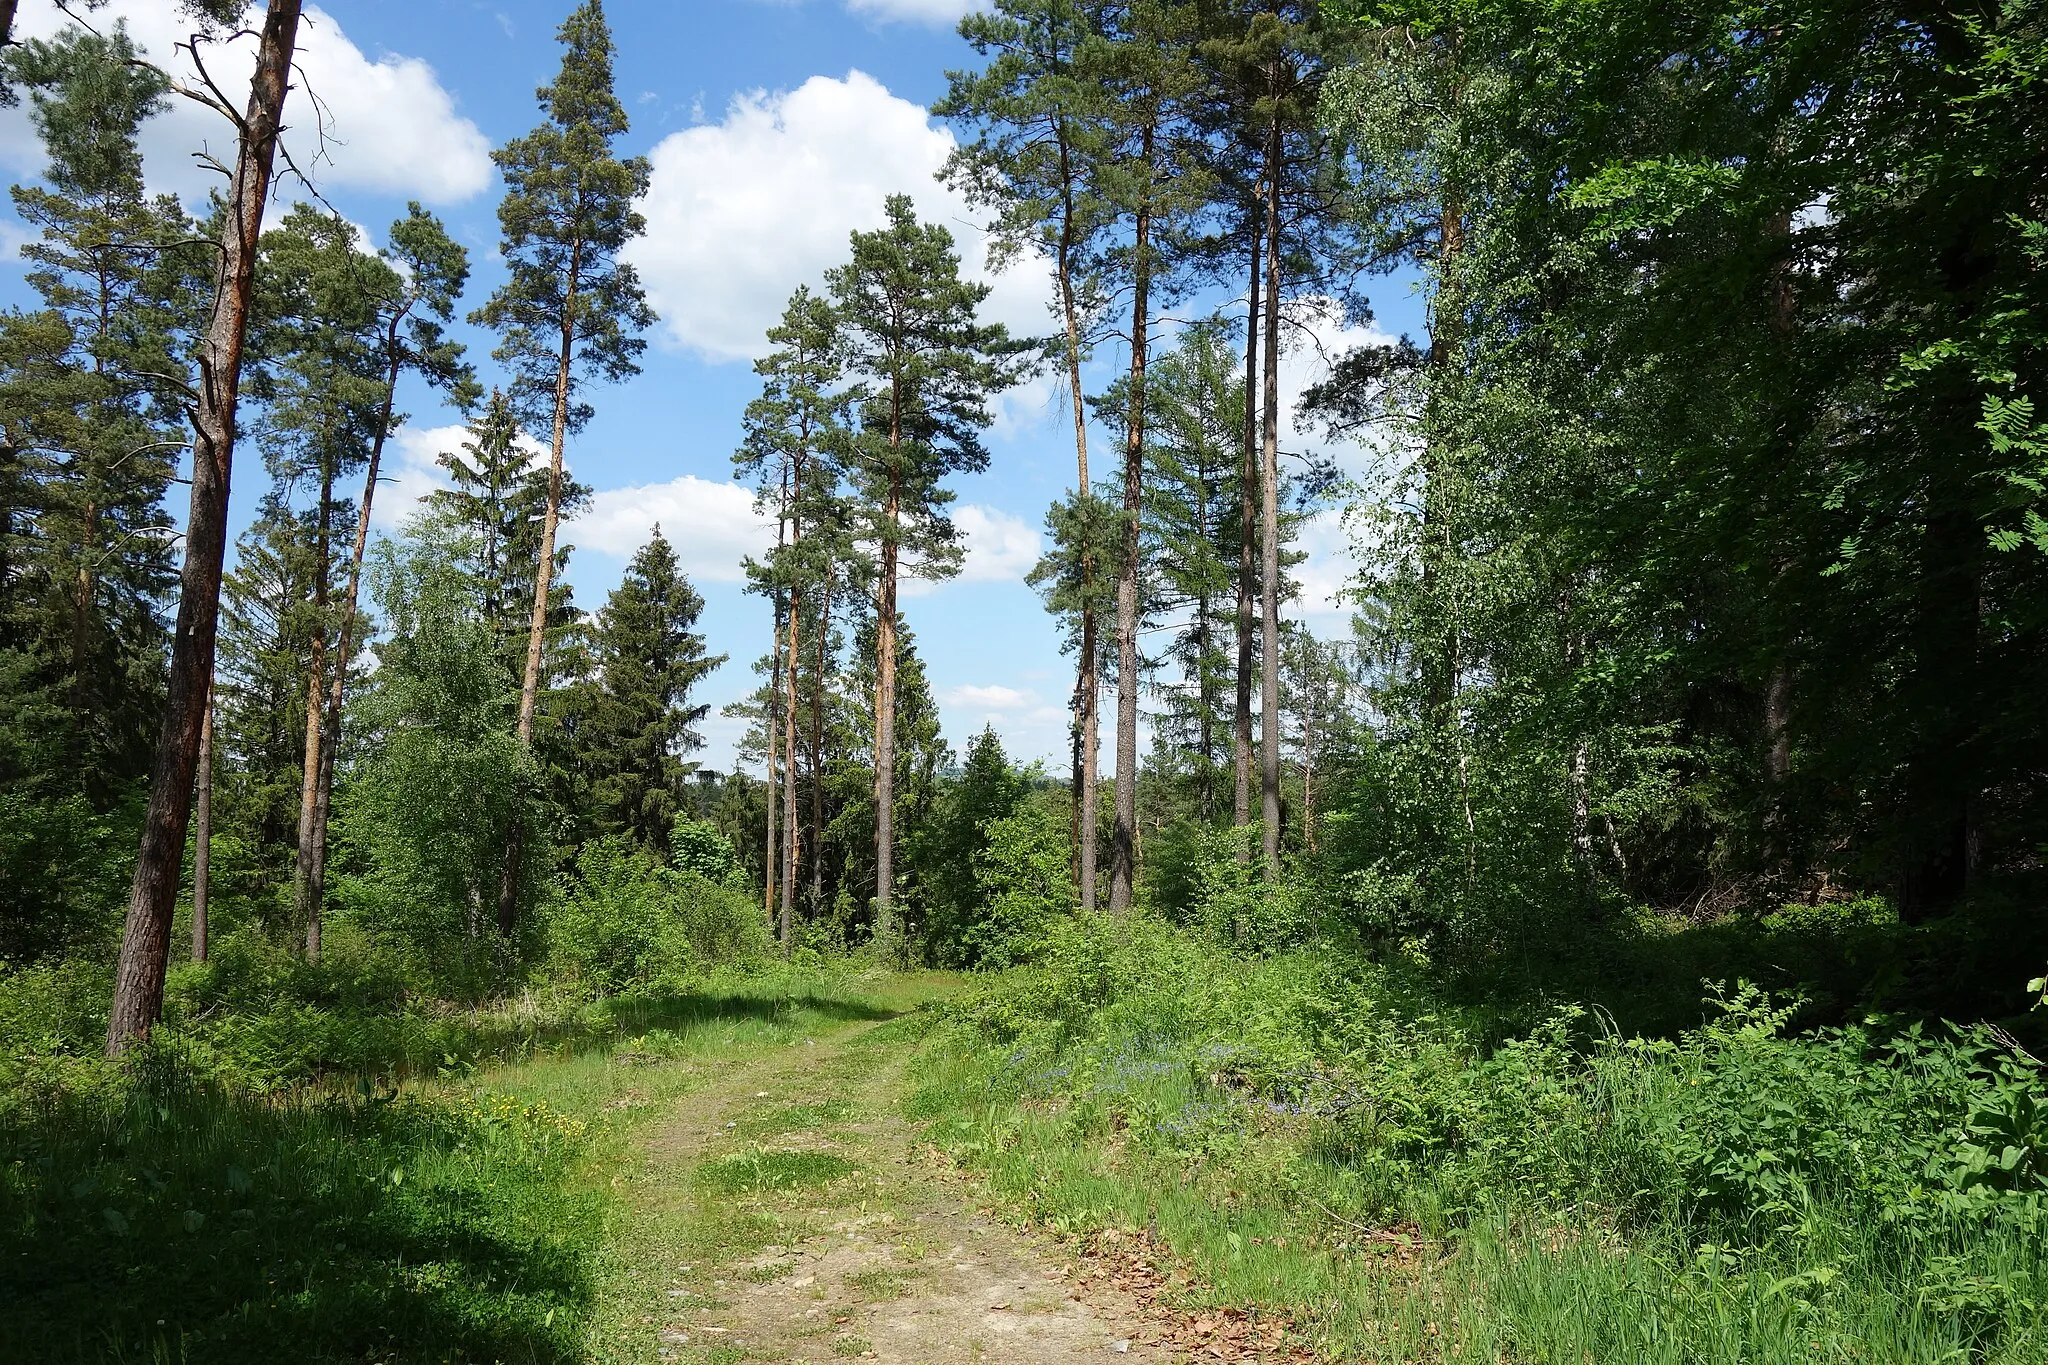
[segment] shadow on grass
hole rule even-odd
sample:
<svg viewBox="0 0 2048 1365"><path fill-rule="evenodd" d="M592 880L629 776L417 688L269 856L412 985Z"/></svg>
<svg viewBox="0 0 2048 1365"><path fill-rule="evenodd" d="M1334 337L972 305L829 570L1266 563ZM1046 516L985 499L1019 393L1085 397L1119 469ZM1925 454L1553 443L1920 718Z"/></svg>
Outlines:
<svg viewBox="0 0 2048 1365"><path fill-rule="evenodd" d="M0 1113L0 1361L427 1361L533 1363L579 1361L605 1216L601 1195L575 1192L568 1179L574 1129L557 1116L392 1098L291 1093L269 1098L199 1079L170 1052L199 1042L190 1034L145 1059L136 1080L91 1093L58 1092ZM626 1037L886 1020L901 1012L828 994L713 989L618 996L555 1019L509 1013L393 1020L365 1012L300 1008L242 1017L234 1036L208 1038L192 1055L260 1076L391 1078L431 1071L451 1055L470 1061L606 1050Z"/></svg>
<svg viewBox="0 0 2048 1365"><path fill-rule="evenodd" d="M677 1032L735 1022L755 1022L771 1025L794 1024L800 1015L813 1015L832 1022L870 1022L896 1018L902 1011L878 1006L871 1003L810 992L799 995L762 996L745 993L692 992L677 994L653 994L616 997L605 1003L605 1014L625 1033L642 1033L658 1029Z"/></svg>
<svg viewBox="0 0 2048 1365"><path fill-rule="evenodd" d="M97 1102L71 1097L10 1117L0 1136L0 1361L444 1361L565 1362L580 1359L579 1330L590 1302L603 1213L596 1199L563 1192L570 1142L544 1121L494 1119L407 1101L266 1102L185 1080L161 1063L121 1098Z"/></svg>

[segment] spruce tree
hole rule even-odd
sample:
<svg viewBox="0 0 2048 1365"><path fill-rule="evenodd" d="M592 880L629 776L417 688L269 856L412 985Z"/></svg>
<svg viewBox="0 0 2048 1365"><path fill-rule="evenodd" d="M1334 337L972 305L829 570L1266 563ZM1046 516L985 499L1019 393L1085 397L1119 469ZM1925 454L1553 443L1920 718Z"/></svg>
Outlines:
<svg viewBox="0 0 2048 1365"><path fill-rule="evenodd" d="M955 496L940 483L950 474L985 469L988 458L979 433L989 424L988 398L1014 381L1020 347L1001 326L982 326L974 316L989 286L963 280L951 235L941 226L918 223L909 197L895 194L887 202L888 226L852 235L852 260L830 272L827 283L847 341L847 369L860 380L860 432L852 444L850 473L859 493L860 538L873 546L877 560L875 654L875 930L884 939L892 933L896 748L897 589L901 573L936 579L957 574L961 558L955 527L943 512Z"/></svg>
<svg viewBox="0 0 2048 1365"><path fill-rule="evenodd" d="M990 823L1014 814L1028 786L1012 766L992 725L970 740L960 774L946 788L936 812L912 850L911 862L923 870L924 945L927 956L937 965L968 965L974 932L983 918L978 874L981 856L988 847Z"/></svg>
<svg viewBox="0 0 2048 1365"><path fill-rule="evenodd" d="M1224 708L1233 670L1225 641L1229 639L1239 546L1240 448L1246 390L1216 328L1192 329L1158 367L1153 388L1155 419L1147 453L1146 519L1150 552L1158 566L1155 596L1162 611L1187 614L1188 625L1176 633L1166 653L1179 665L1183 685L1169 694L1158 737L1186 751L1193 764L1198 815L1207 824L1217 816L1216 784L1230 740L1231 722Z"/></svg>
<svg viewBox="0 0 2048 1365"><path fill-rule="evenodd" d="M558 36L566 51L556 81L536 92L548 121L493 153L508 188L498 211L510 278L471 319L496 330L503 339L494 356L515 375L511 398L521 420L550 431L550 475L540 534L518 713L520 742L533 744L564 487L563 457L566 438L586 424L592 409L576 395L590 377L616 383L636 373L645 342L637 335L655 320L633 268L618 259L625 245L645 230L645 220L631 205L647 188L650 171L645 158L616 158L612 145L629 127L613 88L613 43L600 0L586 0L564 23ZM509 846L499 913L502 932L514 930L519 850Z"/></svg>
<svg viewBox="0 0 2048 1365"><path fill-rule="evenodd" d="M467 573L477 613L490 632L514 687L518 685L527 651L528 607L535 589L542 524L551 493L560 512L571 515L589 502L590 489L574 480L563 480L556 495L551 472L532 466L514 408L505 392L494 389L472 420L460 452L444 452L437 461L449 474L452 486L427 494L427 512L461 534ZM545 629L551 664L544 668L544 680L562 675L563 636L579 620L570 588L552 575ZM567 564L569 550L562 547L551 559L556 574Z"/></svg>
<svg viewBox="0 0 2048 1365"><path fill-rule="evenodd" d="M705 603L678 568L674 550L656 526L651 540L637 552L597 617L593 633L597 676L577 746L589 773L594 818L600 830L623 832L657 853L668 847L671 823L688 804L686 783L695 766L684 757L703 743L695 728L709 708L690 703L694 688L725 656L708 656L696 624Z"/></svg>

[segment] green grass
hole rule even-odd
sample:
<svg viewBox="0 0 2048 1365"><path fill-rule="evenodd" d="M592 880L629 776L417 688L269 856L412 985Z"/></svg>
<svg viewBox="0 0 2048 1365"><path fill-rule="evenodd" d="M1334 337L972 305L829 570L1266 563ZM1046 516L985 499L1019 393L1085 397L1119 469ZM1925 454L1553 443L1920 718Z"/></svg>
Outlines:
<svg viewBox="0 0 2048 1365"><path fill-rule="evenodd" d="M1721 1022L1666 1040L1622 1040L1567 1010L1533 1035L1484 1048L1459 1019L1363 973L1345 976L1326 957L1231 958L1166 930L1141 924L1087 930L1042 970L997 979L958 1006L918 1069L926 1085L909 1107L933 1140L984 1174L1009 1208L1055 1231L1084 1238L1106 1229L1153 1229L1183 1276L1175 1291L1189 1306L1240 1304L1283 1313L1344 1360L1775 1365L1781 1362L2037 1362L2048 1357L2048 1097L2039 1074L1981 1039L1884 1026L1796 1035L1756 996L1732 996Z"/></svg>
<svg viewBox="0 0 2048 1365"><path fill-rule="evenodd" d="M766 1150L758 1149L708 1162L700 1167L697 1178L701 1187L714 1194L758 1194L821 1188L855 1173L859 1168L849 1160L827 1152Z"/></svg>
<svg viewBox="0 0 2048 1365"><path fill-rule="evenodd" d="M169 1031L132 1070L44 1066L0 1103L0 1361L392 1361L565 1362L586 1360L618 1229L619 1197L610 1178L636 1125L719 1072L718 1064L896 1012L892 983L773 975L755 983L729 979L702 991L614 1000L508 1047L498 1022L521 1011L517 1004L474 1013L486 1026L442 1037L465 1046L429 1069L407 1050L386 1051L358 1078L326 1059L310 1070L324 1081L285 1087L267 1060L224 1065L217 1045ZM764 1167L769 1182L839 1178L843 1160L809 1153L778 1155ZM739 1210L722 1234L732 1244L773 1236L771 1222Z"/></svg>

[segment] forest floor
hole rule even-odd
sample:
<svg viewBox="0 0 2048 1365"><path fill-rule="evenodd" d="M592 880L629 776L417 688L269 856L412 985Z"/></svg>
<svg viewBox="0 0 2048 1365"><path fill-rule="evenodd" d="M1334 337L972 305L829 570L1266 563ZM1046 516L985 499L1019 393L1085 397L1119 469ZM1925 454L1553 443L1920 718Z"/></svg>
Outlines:
<svg viewBox="0 0 2048 1365"><path fill-rule="evenodd" d="M666 1116L643 1115L629 1159L610 1175L619 1218L609 1238L611 1264L592 1325L591 1354L598 1361L734 1362L739 1361L1041 1362L1096 1358L1183 1360L1182 1350L1156 1343L1176 1336L1174 1314L1151 1303L1145 1286L1115 1266L998 1219L970 1183L918 1137L902 1106L918 1062L915 1044L900 1020L855 1021L748 1057L726 1057L720 1074L673 1101Z"/></svg>

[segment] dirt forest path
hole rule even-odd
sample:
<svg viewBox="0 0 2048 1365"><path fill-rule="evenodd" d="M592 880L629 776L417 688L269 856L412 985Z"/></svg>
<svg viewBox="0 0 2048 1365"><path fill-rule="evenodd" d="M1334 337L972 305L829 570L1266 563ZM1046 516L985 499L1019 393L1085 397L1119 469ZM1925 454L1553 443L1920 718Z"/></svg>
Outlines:
<svg viewBox="0 0 2048 1365"><path fill-rule="evenodd" d="M627 1211L613 1241L618 1262L603 1298L594 1353L599 1360L718 1365L741 1361L826 1362L860 1358L914 1365L956 1362L1164 1361L1184 1358L1149 1346L1147 1311L1133 1296L1099 1280L1083 1289L1087 1271L1053 1243L1005 1225L978 1208L972 1187L918 1143L902 1107L916 1057L913 1040L884 1021L864 1021L738 1065L676 1101L671 1114L644 1122L632 1162L611 1177Z"/></svg>

